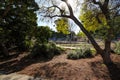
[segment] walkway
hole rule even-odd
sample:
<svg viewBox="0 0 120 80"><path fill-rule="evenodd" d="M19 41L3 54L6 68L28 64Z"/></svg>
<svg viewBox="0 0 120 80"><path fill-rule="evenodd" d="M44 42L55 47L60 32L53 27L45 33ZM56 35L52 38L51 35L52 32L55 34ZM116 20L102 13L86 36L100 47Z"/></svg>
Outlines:
<svg viewBox="0 0 120 80"><path fill-rule="evenodd" d="M0 73L0 80L44 80L46 79L36 78L26 75L14 73L8 74L4 74Z"/></svg>

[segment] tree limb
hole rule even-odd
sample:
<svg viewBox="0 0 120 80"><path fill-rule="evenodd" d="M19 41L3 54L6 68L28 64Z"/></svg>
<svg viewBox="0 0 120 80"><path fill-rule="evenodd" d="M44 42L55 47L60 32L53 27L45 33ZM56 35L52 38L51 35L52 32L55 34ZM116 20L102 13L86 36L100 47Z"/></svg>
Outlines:
<svg viewBox="0 0 120 80"><path fill-rule="evenodd" d="M119 11L120 13L120 10L119 10L115 13L114 18L118 16L120 16Z"/></svg>
<svg viewBox="0 0 120 80"><path fill-rule="evenodd" d="M92 0L93 3L98 5L101 6L103 5L101 3L96 1L97 0Z"/></svg>
<svg viewBox="0 0 120 80"><path fill-rule="evenodd" d="M50 15L46 15L43 17L50 17L51 18L56 17L60 17L71 18L69 15L52 15L54 16Z"/></svg>
<svg viewBox="0 0 120 80"><path fill-rule="evenodd" d="M48 9L51 8L56 8L60 11L61 15L63 15L65 11L63 10L59 7L55 5L48 7ZM54 13L54 10L53 11Z"/></svg>
<svg viewBox="0 0 120 80"><path fill-rule="evenodd" d="M68 0L64 0L64 1L66 4L69 10L70 16L71 16L75 15L73 14L73 10L71 6L67 1Z"/></svg>
<svg viewBox="0 0 120 80"><path fill-rule="evenodd" d="M109 0L105 0L103 6L104 8L108 8L107 7L109 3Z"/></svg>
<svg viewBox="0 0 120 80"><path fill-rule="evenodd" d="M109 10L113 10L116 9L120 7L120 4L117 5L111 9Z"/></svg>

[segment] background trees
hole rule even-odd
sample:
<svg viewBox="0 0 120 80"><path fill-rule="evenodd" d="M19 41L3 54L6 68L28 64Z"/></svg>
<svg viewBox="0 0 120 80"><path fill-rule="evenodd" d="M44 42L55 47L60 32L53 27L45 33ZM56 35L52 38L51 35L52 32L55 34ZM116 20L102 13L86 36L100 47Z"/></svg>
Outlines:
<svg viewBox="0 0 120 80"><path fill-rule="evenodd" d="M56 28L58 32L65 34L69 34L69 28L68 19L64 18L62 18L55 21L57 27Z"/></svg>

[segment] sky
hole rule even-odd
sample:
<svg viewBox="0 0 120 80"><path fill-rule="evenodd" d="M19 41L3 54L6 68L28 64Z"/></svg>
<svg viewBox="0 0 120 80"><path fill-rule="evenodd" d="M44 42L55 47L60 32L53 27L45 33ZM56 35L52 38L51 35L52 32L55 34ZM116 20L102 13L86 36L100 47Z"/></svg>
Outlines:
<svg viewBox="0 0 120 80"><path fill-rule="evenodd" d="M57 31L56 28L56 24L55 26L54 20L58 19L57 18L50 20L48 21L50 22L46 21L41 21L40 18L42 18L38 15L37 14L38 20L37 19L38 26L49 26L52 30ZM77 0L68 0L68 1L72 7L74 12L74 14L78 19L80 15L80 6L81 8L80 4L79 7L76 3ZM79 28L73 21L69 19L69 23L70 29L76 33L78 33L80 29ZM66 4L63 2L59 2L61 0L58 0L58 3L57 5L61 8L63 9L63 8L67 11L68 11L67 8ZM43 0L41 0L41 3L39 3L39 6L44 5L50 6L49 5L51 4L47 5L46 3L42 3ZM79 0L81 4L83 1L83 0ZM34 0L38 3L39 1L40 0ZM56 1L57 1L57 0L56 0Z"/></svg>

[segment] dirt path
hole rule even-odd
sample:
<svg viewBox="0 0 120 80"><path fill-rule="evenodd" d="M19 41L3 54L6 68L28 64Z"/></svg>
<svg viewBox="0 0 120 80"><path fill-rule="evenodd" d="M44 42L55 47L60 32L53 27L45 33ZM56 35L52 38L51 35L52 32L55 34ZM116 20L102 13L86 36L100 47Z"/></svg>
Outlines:
<svg viewBox="0 0 120 80"><path fill-rule="evenodd" d="M0 80L28 80L32 79L32 77L25 75L18 74L14 73L10 74L5 74L7 75L3 74L0 74Z"/></svg>
<svg viewBox="0 0 120 80"><path fill-rule="evenodd" d="M7 63L5 62L0 63L0 66L4 66L5 67L0 67L0 70L2 70L10 72L12 71L12 73L14 72L18 74L23 74L28 75L33 77L34 78L40 78L40 80L41 80L41 77L44 80L119 80L120 78L120 72L117 72L115 74L111 74L111 72L115 72L116 71L112 70L110 71L102 62L102 60L100 56L99 55L93 58L84 59L74 60L70 60L66 58L66 55L68 54L61 54L63 55L55 56L52 60L46 61L39 61L36 59L31 59L21 58L24 56L19 56L15 59L14 59L10 61L8 59ZM118 63L118 66L119 68L116 70L120 69L120 60L120 56L116 55L112 55L112 58L115 63ZM19 80L24 80L28 80L28 76L27 76L24 78L20 75L20 76L21 77L17 76L22 79ZM10 79L12 80L18 80L16 79L18 78L13 76L14 77ZM9 78L9 75L2 75L5 76ZM5 79L0 79L1 80L7 80ZM116 77L117 74L117 78L113 78ZM22 57L20 58L18 58L18 57ZM9 74L12 75L14 74Z"/></svg>
<svg viewBox="0 0 120 80"><path fill-rule="evenodd" d="M33 76L41 76L42 78L46 78L50 80L111 80L110 76L109 75L109 71L108 71L106 66L102 63L102 58L101 60L100 56L96 56L95 58L87 59L74 60L70 60L66 59L66 54L62 54L64 55L57 56L50 61L43 63L39 63L30 65L30 66L25 68L25 69L19 72L21 74L25 74Z"/></svg>

